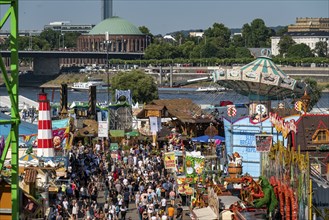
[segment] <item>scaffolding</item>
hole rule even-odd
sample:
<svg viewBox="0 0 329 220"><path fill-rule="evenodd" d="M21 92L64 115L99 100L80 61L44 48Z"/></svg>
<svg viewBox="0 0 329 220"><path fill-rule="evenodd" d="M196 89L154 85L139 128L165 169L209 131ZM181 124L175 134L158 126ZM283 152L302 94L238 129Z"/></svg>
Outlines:
<svg viewBox="0 0 329 220"><path fill-rule="evenodd" d="M116 105L114 106L110 106L109 111L110 126L109 127L110 130L131 130L132 128L132 106L130 105L124 105L120 106Z"/></svg>
<svg viewBox="0 0 329 220"><path fill-rule="evenodd" d="M0 28L1 30L9 19L10 33L10 50L11 54L10 75L8 73L2 57L0 54L0 66L2 74L3 79L5 83L8 94L10 98L11 106L11 120L0 120L0 125L8 124L11 126L10 131L7 137L5 142L5 146L0 159L0 172L1 172L10 146L11 148L11 189L12 209L11 211L12 215L12 219L19 219L19 207L20 203L19 198L19 185L18 172L19 168L18 155L18 142L20 118L18 104L19 100L18 95L18 66L19 68L18 61L18 0L4 0L0 1L0 5L4 5L7 10L4 14L0 22Z"/></svg>

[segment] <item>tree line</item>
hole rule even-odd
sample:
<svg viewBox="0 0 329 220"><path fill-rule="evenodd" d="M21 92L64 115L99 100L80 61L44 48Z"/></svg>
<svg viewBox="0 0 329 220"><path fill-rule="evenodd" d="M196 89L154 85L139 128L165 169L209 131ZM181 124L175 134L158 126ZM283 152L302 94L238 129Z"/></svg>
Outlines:
<svg viewBox="0 0 329 220"><path fill-rule="evenodd" d="M173 35L174 40L166 40L161 35L155 36L144 26L138 27L143 34L150 36L151 44L146 48L143 60L148 60L147 62L151 64L159 63L164 64L169 64L174 61L181 63L188 63L201 65L214 64L222 65L236 63L249 63L253 58L248 48L271 48L271 37L276 36L280 36L279 47L279 55L273 58L280 62L278 63L300 65L308 63L315 63L319 64L328 63L328 55L327 42L321 41L316 43L314 51L307 44L297 44L290 36L286 34L288 29L287 26L281 28L277 30L272 29L266 26L264 21L258 18L249 23L244 24L241 30L241 33L232 35L230 29L221 23L215 23L210 27L204 31L203 37L188 36L182 32L177 32ZM49 29L44 29L39 36L19 36L19 50L59 50L66 49L75 50L77 45L77 38L81 35L78 33L63 33ZM1 49L5 50L9 48L9 39L1 43ZM123 63L128 61L117 61Z"/></svg>

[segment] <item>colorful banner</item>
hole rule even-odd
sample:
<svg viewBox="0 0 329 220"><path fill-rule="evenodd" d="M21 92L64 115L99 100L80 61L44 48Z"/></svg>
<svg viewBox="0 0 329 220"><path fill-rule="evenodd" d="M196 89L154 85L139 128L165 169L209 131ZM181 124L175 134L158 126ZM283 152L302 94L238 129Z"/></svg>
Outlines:
<svg viewBox="0 0 329 220"><path fill-rule="evenodd" d="M255 135L256 141L256 151L259 152L269 152L270 150L271 149L273 136L269 134L257 134Z"/></svg>
<svg viewBox="0 0 329 220"><path fill-rule="evenodd" d="M179 194L190 195L192 195L194 192L193 187L192 189L187 181L187 178L184 176L179 176L181 177L177 177L178 191Z"/></svg>
<svg viewBox="0 0 329 220"><path fill-rule="evenodd" d="M152 133L155 133L161 130L161 118L159 117L149 117L150 121L150 129Z"/></svg>
<svg viewBox="0 0 329 220"><path fill-rule="evenodd" d="M69 130L66 128L60 128L52 131L53 133L53 144L55 149L61 149L65 146L66 142L66 140L69 136ZM29 135L25 135L19 136L19 143L20 147L27 147L25 148L31 147L31 146L36 148L37 146L37 134L33 134Z"/></svg>
<svg viewBox="0 0 329 220"><path fill-rule="evenodd" d="M268 117L268 110L267 103L263 103L259 102L261 103L251 103L249 106L249 115L250 121L252 124L256 124L265 121Z"/></svg>
<svg viewBox="0 0 329 220"><path fill-rule="evenodd" d="M168 152L164 154L164 164L166 169L175 169L176 167L175 153L173 152Z"/></svg>
<svg viewBox="0 0 329 220"><path fill-rule="evenodd" d="M118 159L118 153L115 149L114 151L111 151L111 158L114 159Z"/></svg>
<svg viewBox="0 0 329 220"><path fill-rule="evenodd" d="M190 156L186 156L185 159L185 165L186 177L186 181L189 183L194 183L200 178L203 173L205 162L204 157L198 157Z"/></svg>
<svg viewBox="0 0 329 220"><path fill-rule="evenodd" d="M98 121L98 137L103 137L108 138L109 134L109 130L108 121Z"/></svg>
<svg viewBox="0 0 329 220"><path fill-rule="evenodd" d="M111 143L110 146L110 150L113 151L117 151L119 147L118 143Z"/></svg>

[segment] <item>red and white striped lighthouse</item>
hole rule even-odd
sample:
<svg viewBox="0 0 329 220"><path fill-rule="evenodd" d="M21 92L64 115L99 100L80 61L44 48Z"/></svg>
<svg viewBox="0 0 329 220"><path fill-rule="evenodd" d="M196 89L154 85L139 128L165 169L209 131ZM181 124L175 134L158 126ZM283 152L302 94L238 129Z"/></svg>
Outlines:
<svg viewBox="0 0 329 220"><path fill-rule="evenodd" d="M40 157L54 157L53 137L52 130L52 125L50 113L50 104L48 99L47 98L47 92L46 94L42 88L42 91L39 95L39 100L38 125L38 131L37 152L37 156Z"/></svg>

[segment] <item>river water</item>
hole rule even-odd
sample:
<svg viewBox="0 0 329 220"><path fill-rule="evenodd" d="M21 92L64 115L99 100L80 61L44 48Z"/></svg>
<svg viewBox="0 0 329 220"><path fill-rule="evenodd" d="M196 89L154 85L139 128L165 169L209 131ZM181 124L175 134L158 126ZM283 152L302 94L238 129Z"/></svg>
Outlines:
<svg viewBox="0 0 329 220"><path fill-rule="evenodd" d="M227 100L232 101L237 104L248 103L249 101L248 97L240 95L232 91L220 92L195 92L196 88L173 88L169 89L159 89L159 99L191 99L195 103L201 105L218 105L222 101ZM37 88L23 87L19 89L19 94L28 98L32 100L37 101L38 99L38 95L42 89ZM71 103L74 101L79 101L88 102L88 91L82 92L68 90L68 102ZM59 89L45 89L45 91L48 95L48 99L52 102L59 103L60 99L60 93ZM329 108L329 92L324 92L316 107L321 108ZM108 92L98 92L97 95L97 103L105 103L108 99ZM0 95L4 96L8 95L7 91L4 87L0 87ZM109 94L109 101L113 100L111 94ZM277 103L275 100L273 104ZM290 100L285 100L288 102Z"/></svg>

